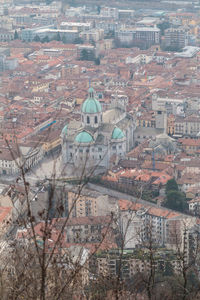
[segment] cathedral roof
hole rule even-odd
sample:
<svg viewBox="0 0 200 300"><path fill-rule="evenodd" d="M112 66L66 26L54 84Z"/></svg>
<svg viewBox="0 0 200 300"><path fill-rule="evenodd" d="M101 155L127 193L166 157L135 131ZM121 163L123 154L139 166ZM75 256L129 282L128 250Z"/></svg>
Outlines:
<svg viewBox="0 0 200 300"><path fill-rule="evenodd" d="M89 94L87 99L84 102L82 106L82 112L85 113L92 114L101 112L102 110L100 102L96 99L95 100L94 94L94 90L93 88L89 88L88 93Z"/></svg>
<svg viewBox="0 0 200 300"><path fill-rule="evenodd" d="M63 135L67 135L68 125L65 125L62 130L61 134Z"/></svg>
<svg viewBox="0 0 200 300"><path fill-rule="evenodd" d="M78 143L89 143L93 142L93 137L88 133L89 132L84 131L80 132L75 138L75 141Z"/></svg>
<svg viewBox="0 0 200 300"><path fill-rule="evenodd" d="M116 127L117 128L114 128L112 135L112 139L120 139L124 138L125 135L124 134L120 128Z"/></svg>

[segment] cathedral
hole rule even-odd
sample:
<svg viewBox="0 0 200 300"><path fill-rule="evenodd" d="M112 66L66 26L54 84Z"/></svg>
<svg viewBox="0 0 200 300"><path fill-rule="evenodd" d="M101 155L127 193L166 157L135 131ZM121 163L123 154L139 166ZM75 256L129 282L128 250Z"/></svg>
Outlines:
<svg viewBox="0 0 200 300"><path fill-rule="evenodd" d="M111 161L123 158L127 152L133 148L133 134L135 130L135 122L132 116L126 112L126 103L122 100L114 99L111 103L109 109L104 112L103 113L101 105L95 95L95 92L93 88L89 88L88 93L88 98L83 103L81 107L81 121L72 121L64 127L61 134L62 146L62 160L63 164L72 164L74 167L79 169L84 167L88 168L96 167L105 170L111 166Z"/></svg>

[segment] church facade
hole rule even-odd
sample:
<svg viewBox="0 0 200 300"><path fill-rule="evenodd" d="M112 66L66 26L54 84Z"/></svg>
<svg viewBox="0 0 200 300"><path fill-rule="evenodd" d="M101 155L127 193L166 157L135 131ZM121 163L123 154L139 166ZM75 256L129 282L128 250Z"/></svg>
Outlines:
<svg viewBox="0 0 200 300"><path fill-rule="evenodd" d="M75 168L86 167L99 167L105 169L109 168L111 160L123 158L127 152L133 148L133 137L136 125L133 117L126 112L126 104L122 102L114 101L111 104L109 109L103 112L100 102L95 98L95 92L93 88L89 88L88 93L88 98L83 103L81 109L81 121L72 121L64 127L61 134L62 144L62 158L63 164L71 163Z"/></svg>

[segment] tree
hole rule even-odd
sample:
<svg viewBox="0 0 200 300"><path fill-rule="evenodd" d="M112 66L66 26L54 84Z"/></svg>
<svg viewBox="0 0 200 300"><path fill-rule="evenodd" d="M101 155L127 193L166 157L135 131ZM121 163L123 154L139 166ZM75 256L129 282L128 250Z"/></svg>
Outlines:
<svg viewBox="0 0 200 300"><path fill-rule="evenodd" d="M85 49L84 48L81 52L80 59L83 60L89 60L89 54L87 50Z"/></svg>
<svg viewBox="0 0 200 300"><path fill-rule="evenodd" d="M176 181L174 178L169 180L168 181L166 185L166 194L171 191L174 190L174 191L178 191L178 186Z"/></svg>
<svg viewBox="0 0 200 300"><path fill-rule="evenodd" d="M187 209L187 204L185 194L183 192L175 190L172 190L167 193L167 197L165 202L165 206L168 208L176 210L183 212Z"/></svg>
<svg viewBox="0 0 200 300"><path fill-rule="evenodd" d="M48 43L50 41L48 36L46 36L40 41L43 43Z"/></svg>
<svg viewBox="0 0 200 300"><path fill-rule="evenodd" d="M94 60L95 64L96 65L100 65L100 58L99 57Z"/></svg>
<svg viewBox="0 0 200 300"><path fill-rule="evenodd" d="M67 42L66 37L63 35L62 37L62 41L65 45Z"/></svg>
<svg viewBox="0 0 200 300"><path fill-rule="evenodd" d="M74 44L83 44L83 42L84 42L82 38L78 37L74 39Z"/></svg>
<svg viewBox="0 0 200 300"><path fill-rule="evenodd" d="M170 27L170 23L165 21L161 23L156 26L161 30L161 35L164 35L164 31Z"/></svg>
<svg viewBox="0 0 200 300"><path fill-rule="evenodd" d="M37 35L36 35L33 40L33 41L38 42L40 42L40 37Z"/></svg>
<svg viewBox="0 0 200 300"><path fill-rule="evenodd" d="M100 7L98 4L97 9L98 14L100 14L101 10L101 5Z"/></svg>
<svg viewBox="0 0 200 300"><path fill-rule="evenodd" d="M20 38L19 37L17 30L15 30L14 37L15 40Z"/></svg>
<svg viewBox="0 0 200 300"><path fill-rule="evenodd" d="M61 37L59 32L58 32L54 39L57 41L61 41Z"/></svg>

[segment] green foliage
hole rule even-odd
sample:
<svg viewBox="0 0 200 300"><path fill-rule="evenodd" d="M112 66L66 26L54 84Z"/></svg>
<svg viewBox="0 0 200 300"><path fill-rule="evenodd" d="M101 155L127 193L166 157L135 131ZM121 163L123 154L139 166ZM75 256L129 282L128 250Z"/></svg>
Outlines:
<svg viewBox="0 0 200 300"><path fill-rule="evenodd" d="M48 43L49 41L49 37L48 36L44 37L41 41L43 43Z"/></svg>
<svg viewBox="0 0 200 300"><path fill-rule="evenodd" d="M171 191L174 190L174 191L178 191L178 186L176 181L174 178L169 180L168 181L166 185L166 194Z"/></svg>
<svg viewBox="0 0 200 300"><path fill-rule="evenodd" d="M40 37L37 35L36 35L33 40L33 41L38 42L40 42Z"/></svg>
<svg viewBox="0 0 200 300"><path fill-rule="evenodd" d="M101 10L101 8L98 4L97 9L98 14L100 14Z"/></svg>
<svg viewBox="0 0 200 300"><path fill-rule="evenodd" d="M166 207L172 209L177 210L183 212L187 209L187 204L185 194L183 192L174 190L172 190L167 193L167 196L165 204Z"/></svg>
<svg viewBox="0 0 200 300"><path fill-rule="evenodd" d="M166 197L165 206L168 208L180 211L182 212L186 210L187 208L187 203L186 198L184 193L178 190L178 186L176 180L173 178L168 181L166 185L166 191L165 189L166 194Z"/></svg>
<svg viewBox="0 0 200 300"><path fill-rule="evenodd" d="M61 37L59 32L58 32L54 39L54 40L59 41L61 41Z"/></svg>
<svg viewBox="0 0 200 300"><path fill-rule="evenodd" d="M83 44L83 39L82 39L79 37L74 39L74 44Z"/></svg>
<svg viewBox="0 0 200 300"><path fill-rule="evenodd" d="M156 26L161 30L161 35L164 35L164 31L170 27L170 23L166 21L165 21L161 23Z"/></svg>
<svg viewBox="0 0 200 300"><path fill-rule="evenodd" d="M94 60L95 64L96 65L100 65L100 58L99 57Z"/></svg>
<svg viewBox="0 0 200 300"><path fill-rule="evenodd" d="M95 59L95 58L94 54L90 53L91 52L85 49L84 48L81 52L80 56L80 60L94 61Z"/></svg>
<svg viewBox="0 0 200 300"><path fill-rule="evenodd" d="M19 39L19 37L17 31L15 30L14 37L15 41L17 39Z"/></svg>
<svg viewBox="0 0 200 300"><path fill-rule="evenodd" d="M64 35L62 38L62 41L65 45L67 42L66 37Z"/></svg>

